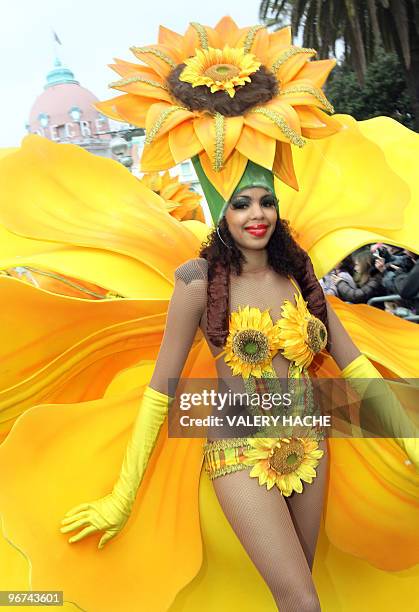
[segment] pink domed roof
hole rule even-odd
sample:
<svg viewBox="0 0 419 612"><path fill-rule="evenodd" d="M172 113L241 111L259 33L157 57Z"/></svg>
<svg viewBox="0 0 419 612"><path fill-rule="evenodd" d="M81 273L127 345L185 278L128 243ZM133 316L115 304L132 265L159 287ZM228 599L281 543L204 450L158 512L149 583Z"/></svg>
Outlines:
<svg viewBox="0 0 419 612"><path fill-rule="evenodd" d="M99 100L95 95L76 81L73 74L69 69L62 66L60 62L56 60L55 67L47 76L47 83L44 91L35 101L30 111L28 131L40 133L48 138L56 140L69 140L80 139L89 132L92 137L97 137L98 132L110 131L108 120L99 113L92 105Z"/></svg>
<svg viewBox="0 0 419 612"><path fill-rule="evenodd" d="M93 104L98 101L98 98L88 90L78 84L72 83L65 83L52 86L47 88L35 101L30 112L29 121L31 126L38 126L40 114L44 113L50 117L50 123L57 124L62 124L72 120L70 113L71 109L78 107L82 112L81 119L88 120L96 119L100 114L93 108Z"/></svg>

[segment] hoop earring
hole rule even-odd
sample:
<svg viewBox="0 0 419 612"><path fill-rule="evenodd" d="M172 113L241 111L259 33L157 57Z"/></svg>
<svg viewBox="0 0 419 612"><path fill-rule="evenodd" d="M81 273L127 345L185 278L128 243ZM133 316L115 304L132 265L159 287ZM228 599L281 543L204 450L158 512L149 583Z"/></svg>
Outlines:
<svg viewBox="0 0 419 612"><path fill-rule="evenodd" d="M223 244L228 248L230 249L231 247L227 244L226 243L223 239L220 234L219 227L220 226L217 226L217 230L216 230L218 237Z"/></svg>

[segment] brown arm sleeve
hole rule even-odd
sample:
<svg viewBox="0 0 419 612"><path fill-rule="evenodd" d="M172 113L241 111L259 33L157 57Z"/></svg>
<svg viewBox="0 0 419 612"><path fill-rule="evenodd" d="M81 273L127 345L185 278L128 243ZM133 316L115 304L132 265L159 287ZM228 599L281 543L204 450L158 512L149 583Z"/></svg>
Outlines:
<svg viewBox="0 0 419 612"><path fill-rule="evenodd" d="M174 291L169 305L165 329L156 364L150 384L153 389L167 395L172 394L174 390L169 384L169 380L178 379L180 376L187 358L200 322L206 303L206 262L202 260L191 260L176 270Z"/></svg>

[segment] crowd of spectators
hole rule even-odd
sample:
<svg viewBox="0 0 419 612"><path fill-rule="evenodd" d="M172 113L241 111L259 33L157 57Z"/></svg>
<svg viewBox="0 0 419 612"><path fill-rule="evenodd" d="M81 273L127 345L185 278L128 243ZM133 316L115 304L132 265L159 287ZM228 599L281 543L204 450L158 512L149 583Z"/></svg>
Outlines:
<svg viewBox="0 0 419 612"><path fill-rule="evenodd" d="M356 303L367 303L371 300L373 305L386 310L398 316L415 320L415 315L419 315L419 256L412 252L395 246L378 243L357 251L343 260L328 274L320 281L325 294L334 295L347 302Z"/></svg>

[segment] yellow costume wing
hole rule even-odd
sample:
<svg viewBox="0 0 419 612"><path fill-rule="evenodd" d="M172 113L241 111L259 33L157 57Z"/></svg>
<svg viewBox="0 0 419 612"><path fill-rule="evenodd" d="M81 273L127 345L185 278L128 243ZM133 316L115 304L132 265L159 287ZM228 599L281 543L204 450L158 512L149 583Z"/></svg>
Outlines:
<svg viewBox="0 0 419 612"><path fill-rule="evenodd" d="M158 198L115 163L93 157L76 147L55 145L37 137L28 137L19 151L0 160L0 228L6 239L0 248L1 269L29 265L124 295L129 299L82 299L65 295L64 284L59 292L30 286L27 280L0 276L0 291L7 303L1 388L8 402L2 408L4 442L0 445L0 512L3 528L1 589L24 583L38 589L61 589L68 604L92 611L149 609L154 610L208 610L230 608L276 610L270 593L241 546L222 513L208 480L201 473L202 441L168 439L163 429L148 469L132 516L119 537L98 553L94 537L71 547L59 532L59 519L70 506L107 492L116 476L144 385L148 382L161 337L175 267L198 253L201 224L180 223L161 208ZM385 609L386 602L395 600L406 609L418 593L417 572L411 567L417 562L419 501L417 494L417 476L391 441L330 441L332 467L322 530L315 565L315 580L324 609ZM339 223L339 207L324 206L328 185L320 179L329 169L329 156L323 153L313 160L312 186L321 185L315 199L306 202L312 216L295 220L300 242L314 255L318 246L345 231L348 237L342 252L327 248L317 260L317 272L327 270L343 255L360 245L360 230L371 240L396 241L417 251L419 246L405 220L415 205L409 190L416 180L416 170L402 162L403 154L388 156L389 139L379 130L375 144L364 133L365 128L381 120L357 124L345 118L354 147L364 147L375 170L391 177L378 188L361 179L361 165L343 165L345 158L334 158L336 172L346 180L345 221ZM406 378L415 375L411 360L418 343L417 327L366 306L352 307L333 299L332 304L360 349L382 368ZM184 376L203 377L214 375L214 363L199 337L184 370ZM399 140L417 144L418 137L396 124L390 125ZM368 212L368 216L350 214L350 189ZM388 196L399 192L396 210ZM373 209L381 192L385 205ZM309 151L319 152L317 142Z"/></svg>

